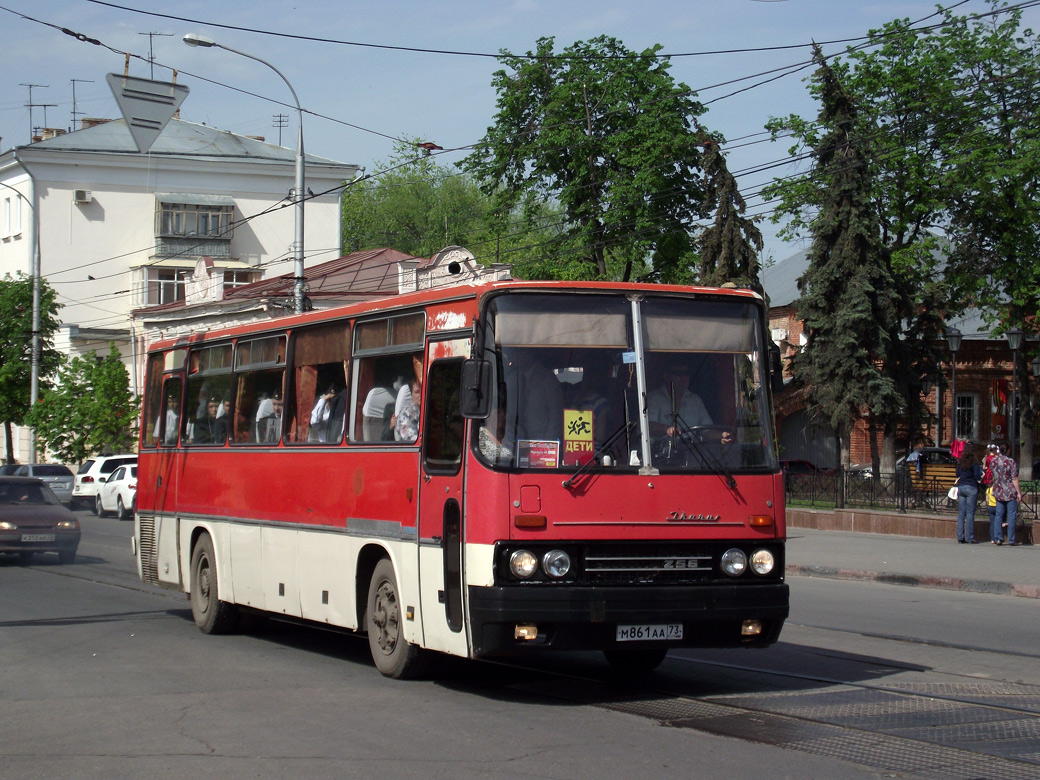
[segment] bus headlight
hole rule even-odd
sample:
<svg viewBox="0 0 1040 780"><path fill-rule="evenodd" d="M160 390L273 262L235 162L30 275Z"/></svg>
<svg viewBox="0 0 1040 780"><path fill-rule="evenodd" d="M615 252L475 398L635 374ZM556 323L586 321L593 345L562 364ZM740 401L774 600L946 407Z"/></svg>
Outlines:
<svg viewBox="0 0 1040 780"><path fill-rule="evenodd" d="M759 575L767 575L774 569L775 563L774 555L768 549L760 549L753 552L750 559L750 564L753 571Z"/></svg>
<svg viewBox="0 0 1040 780"><path fill-rule="evenodd" d="M511 554L509 561L509 567L512 574L520 579L528 579L537 571L539 562L536 556L528 550L518 550Z"/></svg>
<svg viewBox="0 0 1040 780"><path fill-rule="evenodd" d="M549 578L558 579L565 577L569 572L571 568L571 559L567 552L560 550L553 550L545 554L542 561L542 569Z"/></svg>
<svg viewBox="0 0 1040 780"><path fill-rule="evenodd" d="M734 577L740 576L747 569L747 557L743 551L737 548L733 548L723 553L720 561L720 565L723 571L728 575Z"/></svg>

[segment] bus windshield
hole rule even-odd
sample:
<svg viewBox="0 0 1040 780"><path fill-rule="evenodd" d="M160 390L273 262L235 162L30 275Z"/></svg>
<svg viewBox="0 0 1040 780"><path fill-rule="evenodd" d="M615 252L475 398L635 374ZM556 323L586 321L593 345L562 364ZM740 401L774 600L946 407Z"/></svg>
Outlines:
<svg viewBox="0 0 1040 780"><path fill-rule="evenodd" d="M474 430L474 452L489 466L506 469L541 469L573 471L578 468L731 474L743 471L776 470L771 417L768 411L766 354L760 305L744 299L608 294L501 294L489 301L484 319L483 357L493 366L491 412Z"/></svg>

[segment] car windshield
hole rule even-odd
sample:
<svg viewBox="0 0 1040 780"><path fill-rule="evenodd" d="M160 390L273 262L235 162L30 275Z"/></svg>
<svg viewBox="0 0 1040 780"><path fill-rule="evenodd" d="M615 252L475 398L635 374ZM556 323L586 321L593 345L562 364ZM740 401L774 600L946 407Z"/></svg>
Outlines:
<svg viewBox="0 0 1040 780"><path fill-rule="evenodd" d="M502 468L561 469L571 471L582 466L641 469L647 461L658 471L726 473L749 469L776 468L765 387L761 315L757 304L743 300L698 299L660 296L633 301L622 295L505 294L494 297L487 307L484 354L493 371L491 413L475 430L474 449L485 462Z"/></svg>
<svg viewBox="0 0 1040 780"><path fill-rule="evenodd" d="M71 472L66 467L61 465L41 464L32 467L33 475L39 477L67 477L72 476Z"/></svg>
<svg viewBox="0 0 1040 780"><path fill-rule="evenodd" d="M17 483L0 484L0 504L29 505L43 505L60 503L50 490L43 484L24 482L15 482Z"/></svg>

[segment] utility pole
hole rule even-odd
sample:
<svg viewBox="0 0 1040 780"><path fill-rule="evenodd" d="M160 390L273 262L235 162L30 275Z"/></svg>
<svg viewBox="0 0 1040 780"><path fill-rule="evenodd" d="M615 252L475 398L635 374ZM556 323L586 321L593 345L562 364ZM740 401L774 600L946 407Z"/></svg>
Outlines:
<svg viewBox="0 0 1040 780"><path fill-rule="evenodd" d="M84 112L77 112L76 89L76 82L85 83L94 83L94 80L75 79L71 79L72 87L73 106L72 109L72 125L71 130L74 131L77 129L77 115Z"/></svg>
<svg viewBox="0 0 1040 780"><path fill-rule="evenodd" d="M278 145L282 146L282 129L286 128L288 124L288 116L283 114L275 114L273 117L274 124L272 125L279 130L278 139Z"/></svg>
<svg viewBox="0 0 1040 780"><path fill-rule="evenodd" d="M149 38L149 52L150 74L150 78L154 80L154 65L153 42L154 37L158 36L161 37L171 37L175 34L156 32L138 33L141 35L147 35Z"/></svg>

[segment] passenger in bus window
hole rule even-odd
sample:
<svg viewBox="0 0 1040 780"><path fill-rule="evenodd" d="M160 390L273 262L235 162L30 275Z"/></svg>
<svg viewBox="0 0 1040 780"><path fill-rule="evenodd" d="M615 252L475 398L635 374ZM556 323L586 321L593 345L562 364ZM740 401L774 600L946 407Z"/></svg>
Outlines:
<svg viewBox="0 0 1040 780"><path fill-rule="evenodd" d="M546 367L531 348L518 348L511 351L511 364L505 368L509 390L507 398L506 417L507 430L514 435L507 437L508 442L523 440L538 440L561 441L563 432L563 394L561 385L553 371Z"/></svg>
<svg viewBox="0 0 1040 780"><path fill-rule="evenodd" d="M690 389L690 367L685 361L672 359L668 362L662 372L662 383L647 394L647 402L650 432L655 437L672 437L680 435L690 428L713 425L713 421L700 396ZM732 438L732 434L727 431L720 434L722 443L728 443Z"/></svg>
<svg viewBox="0 0 1040 780"><path fill-rule="evenodd" d="M333 383L323 395L319 396L311 412L310 421L311 430L316 432L318 441L323 442L339 442L342 436L346 402L346 388Z"/></svg>
<svg viewBox="0 0 1040 780"><path fill-rule="evenodd" d="M406 442L415 442L418 437L418 428L421 399L421 385L417 379L412 379L409 388L409 395L401 407L401 412L393 415L392 420L396 440Z"/></svg>
<svg viewBox="0 0 1040 780"><path fill-rule="evenodd" d="M177 408L179 404L179 397L172 393L165 396L165 426L162 443L169 446L175 445L177 440L178 420ZM156 420L153 436L156 440L159 440L161 418Z"/></svg>
<svg viewBox="0 0 1040 780"><path fill-rule="evenodd" d="M283 402L280 392L275 391L271 397L262 399L259 404L256 414L256 441L263 443L277 443L280 437Z"/></svg>
<svg viewBox="0 0 1040 780"><path fill-rule="evenodd" d="M484 459L495 465L506 465L512 461L512 451L501 443L505 436L504 427L504 419L499 409L493 407L488 416L478 430L478 448Z"/></svg>
<svg viewBox="0 0 1040 780"><path fill-rule="evenodd" d="M218 416L223 400L215 396L206 401L206 416L195 421L193 431L194 444L222 444L226 441L227 433L227 426L225 418Z"/></svg>

